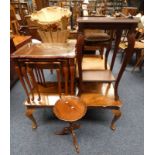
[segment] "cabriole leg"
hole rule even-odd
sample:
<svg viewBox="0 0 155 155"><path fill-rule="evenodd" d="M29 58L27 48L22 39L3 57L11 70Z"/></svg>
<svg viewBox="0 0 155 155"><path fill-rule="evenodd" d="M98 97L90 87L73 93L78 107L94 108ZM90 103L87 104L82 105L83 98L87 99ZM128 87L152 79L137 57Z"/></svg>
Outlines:
<svg viewBox="0 0 155 155"><path fill-rule="evenodd" d="M112 110L112 112L114 115L114 116L111 123L111 129L114 130L116 129L115 122L121 117L121 113L120 109L116 110Z"/></svg>
<svg viewBox="0 0 155 155"><path fill-rule="evenodd" d="M35 118L33 116L34 108L29 108L27 107L25 114L32 122L32 129L36 129L37 128L37 124Z"/></svg>

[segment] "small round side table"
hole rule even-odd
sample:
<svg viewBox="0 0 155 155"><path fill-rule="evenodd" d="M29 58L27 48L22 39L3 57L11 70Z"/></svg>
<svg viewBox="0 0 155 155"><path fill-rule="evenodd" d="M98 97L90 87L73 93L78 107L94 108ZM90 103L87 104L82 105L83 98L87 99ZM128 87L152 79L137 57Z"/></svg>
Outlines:
<svg viewBox="0 0 155 155"><path fill-rule="evenodd" d="M62 135L71 134L73 139L73 143L75 147L77 153L79 153L79 146L77 142L77 139L75 134L74 129L79 129L80 127L80 125L79 124L75 124L74 122L82 118L85 114L87 109L85 105L78 97L72 96L64 96L66 97L61 97L56 103L53 109L53 111L57 118L59 118L61 120L69 122L69 126L64 128L61 132L55 134Z"/></svg>

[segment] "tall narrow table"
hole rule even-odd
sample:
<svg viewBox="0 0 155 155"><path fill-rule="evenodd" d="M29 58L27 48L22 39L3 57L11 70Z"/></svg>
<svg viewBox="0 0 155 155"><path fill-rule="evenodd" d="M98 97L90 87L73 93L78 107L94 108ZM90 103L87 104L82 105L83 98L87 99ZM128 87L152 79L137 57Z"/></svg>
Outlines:
<svg viewBox="0 0 155 155"><path fill-rule="evenodd" d="M110 30L114 30L116 31L116 35L115 46L114 52L117 53L119 44L121 37L123 29L124 30L129 30L128 37L128 44L134 44L128 49L132 52L134 47L135 37L135 30L139 21L139 19L137 18L129 19L131 18L114 17L80 17L77 19L78 25L78 32L80 33L84 33L84 30L87 29L97 29ZM111 71L113 68L116 55L115 53L114 55L111 66Z"/></svg>
<svg viewBox="0 0 155 155"><path fill-rule="evenodd" d="M115 33L115 43L114 52L110 66L110 70L112 71L114 66L116 55L118 51L118 47L120 42L123 30L128 30L128 38L127 36L128 42L128 47L126 50L128 54L126 57L125 61L124 61L120 71L118 75L116 83L116 87L117 87L120 80L127 64L131 58L134 47L135 41L135 30L139 21L139 19L137 18L133 18L115 17L80 17L77 19L78 25L78 33L80 33L84 34L84 31L87 29L94 29L109 30L113 30ZM78 60L79 78L80 87L82 87L82 68L80 60L81 56L81 54L80 52L78 56L77 54ZM106 63L108 55L107 56L105 60ZM116 90L117 92L117 89Z"/></svg>

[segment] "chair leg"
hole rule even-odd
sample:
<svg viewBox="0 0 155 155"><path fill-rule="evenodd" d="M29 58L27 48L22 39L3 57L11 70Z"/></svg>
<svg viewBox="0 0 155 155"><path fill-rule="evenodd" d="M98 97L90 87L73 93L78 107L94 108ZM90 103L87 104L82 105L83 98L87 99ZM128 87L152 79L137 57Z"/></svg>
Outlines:
<svg viewBox="0 0 155 155"><path fill-rule="evenodd" d="M144 60L142 60L139 65L139 69L141 72L142 69L143 64L144 66Z"/></svg>
<svg viewBox="0 0 155 155"><path fill-rule="evenodd" d="M142 63L143 58L144 60L144 55L142 55L137 61L137 62L134 67L132 71L132 72L136 70L134 69L141 63Z"/></svg>
<svg viewBox="0 0 155 155"><path fill-rule="evenodd" d="M27 107L25 114L32 122L32 129L36 129L37 128L37 124L35 118L33 116L34 108L29 108Z"/></svg>
<svg viewBox="0 0 155 155"><path fill-rule="evenodd" d="M121 117L121 113L120 109L116 110L112 110L112 112L114 115L114 116L111 123L111 129L114 130L116 129L115 122Z"/></svg>

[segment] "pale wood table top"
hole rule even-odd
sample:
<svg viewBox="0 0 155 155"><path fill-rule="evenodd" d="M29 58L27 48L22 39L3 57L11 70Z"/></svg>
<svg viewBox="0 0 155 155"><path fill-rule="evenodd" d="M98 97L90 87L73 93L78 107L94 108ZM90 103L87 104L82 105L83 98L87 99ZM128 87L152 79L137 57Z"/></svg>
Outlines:
<svg viewBox="0 0 155 155"><path fill-rule="evenodd" d="M27 43L31 42L32 37L30 36L14 35L13 37L13 41L16 47L16 49L18 49Z"/></svg>

